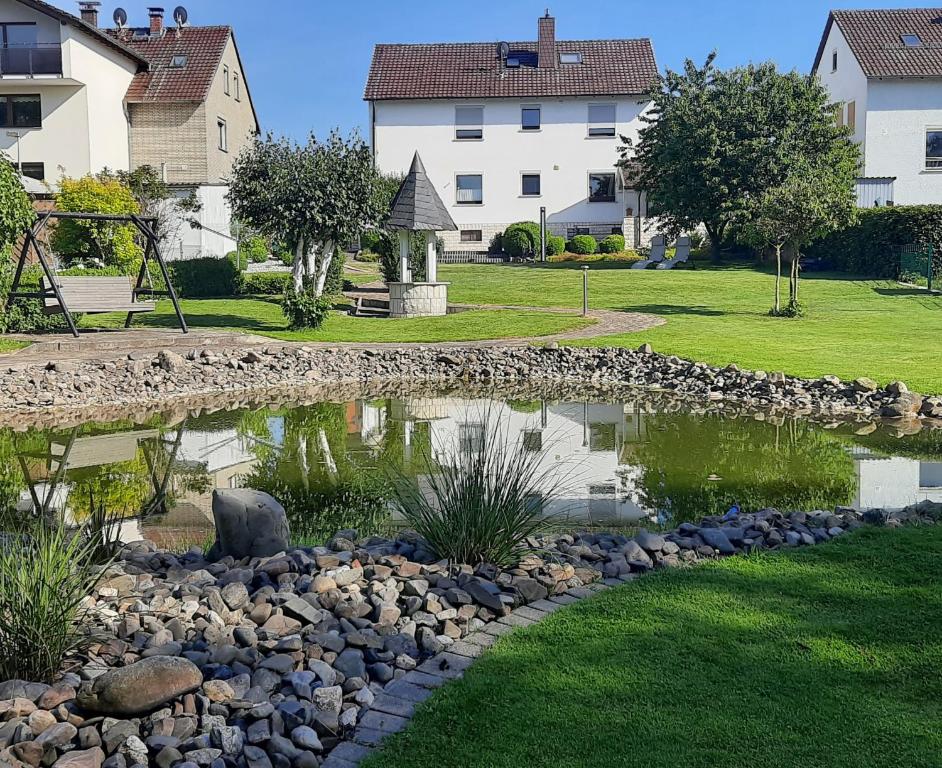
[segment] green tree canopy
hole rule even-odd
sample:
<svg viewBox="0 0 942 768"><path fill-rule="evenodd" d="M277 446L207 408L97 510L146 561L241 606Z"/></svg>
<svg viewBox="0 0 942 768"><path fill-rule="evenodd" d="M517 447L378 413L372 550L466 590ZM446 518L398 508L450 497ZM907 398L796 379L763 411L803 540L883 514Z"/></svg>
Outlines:
<svg viewBox="0 0 942 768"><path fill-rule="evenodd" d="M12 246L34 219L35 215L29 198L25 191L17 173L13 166L8 162L0 162L0 249L5 250Z"/></svg>

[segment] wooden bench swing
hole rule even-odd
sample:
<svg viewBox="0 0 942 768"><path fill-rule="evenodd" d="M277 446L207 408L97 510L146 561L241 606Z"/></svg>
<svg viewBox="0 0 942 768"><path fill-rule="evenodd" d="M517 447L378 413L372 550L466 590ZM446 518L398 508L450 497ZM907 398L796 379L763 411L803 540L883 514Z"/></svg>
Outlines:
<svg viewBox="0 0 942 768"><path fill-rule="evenodd" d="M127 313L125 328L130 328L135 314L153 312L156 307L155 301L141 300L141 297L168 297L172 302L182 333L189 332L165 262L161 254L155 229L156 219L152 217L72 212L49 211L40 215L35 224L25 232L18 262L6 305L8 310L15 299L36 298L44 300L44 309L47 314L62 313L73 336L80 336L72 313L99 314L118 312ZM50 221L65 219L133 224L145 239L145 246L140 270L135 285L129 277L58 276L40 240L40 236ZM23 271L29 258L30 248L34 251L44 273L39 291L19 291ZM153 259L159 268L167 289L163 290L153 289L148 266L148 259Z"/></svg>

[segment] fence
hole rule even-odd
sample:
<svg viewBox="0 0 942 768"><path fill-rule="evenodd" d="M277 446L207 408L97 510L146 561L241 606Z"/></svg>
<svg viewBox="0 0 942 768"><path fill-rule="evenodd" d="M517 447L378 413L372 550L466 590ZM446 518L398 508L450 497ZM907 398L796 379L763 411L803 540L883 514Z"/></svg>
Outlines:
<svg viewBox="0 0 942 768"><path fill-rule="evenodd" d="M511 260L502 254L494 254L477 251L445 251L438 259L438 264L498 264L507 263Z"/></svg>
<svg viewBox="0 0 942 768"><path fill-rule="evenodd" d="M905 283L924 287L931 291L934 285L938 285L941 270L936 262L933 245L915 243L895 247L894 249L899 268L899 281Z"/></svg>

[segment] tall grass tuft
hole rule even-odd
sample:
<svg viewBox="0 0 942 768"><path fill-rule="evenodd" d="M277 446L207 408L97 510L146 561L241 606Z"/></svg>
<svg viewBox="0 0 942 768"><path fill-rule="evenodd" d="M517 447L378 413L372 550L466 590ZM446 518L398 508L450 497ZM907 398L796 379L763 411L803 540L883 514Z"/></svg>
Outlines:
<svg viewBox="0 0 942 768"><path fill-rule="evenodd" d="M80 651L90 639L83 627L88 616L83 602L98 582L102 569L94 564L96 543L58 527L37 526L31 534L5 536L0 542L0 680L19 679L50 682L60 671L65 658Z"/></svg>
<svg viewBox="0 0 942 768"><path fill-rule="evenodd" d="M488 563L503 567L513 566L529 549L525 539L548 530L555 520L544 513L544 505L559 498L566 477L560 466L545 460L548 453L543 446L535 450L521 437L513 440L496 420L484 419L485 428L479 439L448 447L435 456L423 453L419 461L425 465L413 476L390 467L391 500L414 530L423 537L437 556L457 563L473 565Z"/></svg>

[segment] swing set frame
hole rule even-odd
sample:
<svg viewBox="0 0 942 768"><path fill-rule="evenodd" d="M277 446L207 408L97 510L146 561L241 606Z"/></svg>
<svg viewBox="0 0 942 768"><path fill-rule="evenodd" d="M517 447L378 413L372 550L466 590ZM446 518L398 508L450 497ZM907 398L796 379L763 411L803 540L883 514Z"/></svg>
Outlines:
<svg viewBox="0 0 942 768"><path fill-rule="evenodd" d="M33 225L25 231L15 274L6 302L8 310L16 299L32 298L55 301L74 337L78 338L80 334L48 255L39 238L51 220L78 220L133 224L144 238L145 244L142 261L135 285L131 290L131 300L135 302L141 297L167 297L172 301L181 330L185 335L189 331L166 265L160 250L156 229L157 218L153 217L144 217L132 214L126 215L54 211L42 213ZM45 286L38 291L19 291L22 276L31 248L35 253L46 277ZM154 260L158 266L166 286L166 290L159 290L144 285L151 282L147 263L149 258ZM127 312L125 328L130 328L136 311L132 310ZM106 313L115 310L103 305L93 313ZM150 311L154 306L142 304L141 312ZM93 276L87 276L90 281L100 279Z"/></svg>

